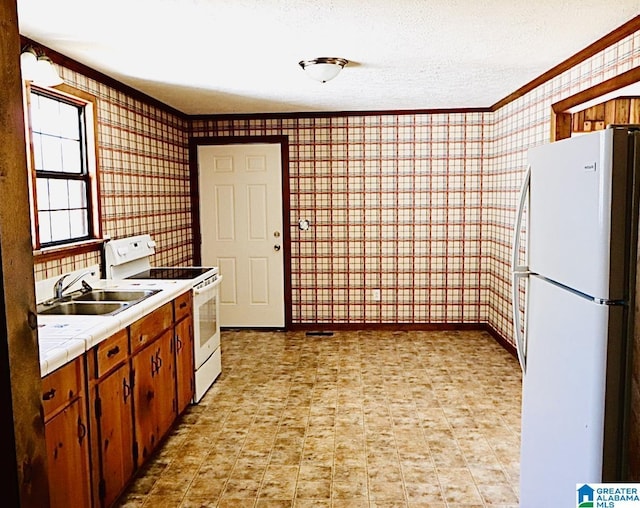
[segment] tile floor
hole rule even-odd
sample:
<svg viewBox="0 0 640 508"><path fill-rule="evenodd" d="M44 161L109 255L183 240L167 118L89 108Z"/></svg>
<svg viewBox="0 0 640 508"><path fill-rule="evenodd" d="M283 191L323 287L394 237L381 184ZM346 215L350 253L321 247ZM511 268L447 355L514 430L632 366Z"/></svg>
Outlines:
<svg viewBox="0 0 640 508"><path fill-rule="evenodd" d="M223 373L198 406L189 407L156 456L150 461L120 500L119 506L166 508L225 507L346 507L514 508L518 506L520 383L520 370L516 360L484 332L337 332L332 336L309 336L302 332L223 331L222 338Z"/></svg>

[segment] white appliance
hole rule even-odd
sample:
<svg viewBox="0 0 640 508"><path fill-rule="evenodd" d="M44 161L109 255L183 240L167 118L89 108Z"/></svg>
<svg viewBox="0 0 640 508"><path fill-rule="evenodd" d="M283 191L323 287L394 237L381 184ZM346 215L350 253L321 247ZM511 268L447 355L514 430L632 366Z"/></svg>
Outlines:
<svg viewBox="0 0 640 508"><path fill-rule="evenodd" d="M529 151L529 169L522 190L513 247L514 324L518 353L523 372L520 485L520 508L554 507L563 508L576 507L576 484L624 481L630 343L633 336L640 167L640 129L627 126L611 126L604 130L534 148ZM528 229L526 251L520 247L520 236ZM523 312L520 308L523 287L525 294ZM523 214L528 200L528 214ZM522 219L528 215L527 225Z"/></svg>
<svg viewBox="0 0 640 508"><path fill-rule="evenodd" d="M219 285L222 280L217 267L151 267L150 258L155 252L155 243L148 234L109 241L105 245L105 267L106 277L110 279L165 280L190 280L193 288L194 355L195 379L195 390L193 402L198 403L209 388L221 373L221 360L219 316Z"/></svg>

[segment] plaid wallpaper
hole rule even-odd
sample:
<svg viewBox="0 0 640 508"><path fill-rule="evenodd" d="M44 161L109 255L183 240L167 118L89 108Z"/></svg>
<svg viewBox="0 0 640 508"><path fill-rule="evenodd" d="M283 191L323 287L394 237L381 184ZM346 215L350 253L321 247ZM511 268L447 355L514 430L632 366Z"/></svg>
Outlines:
<svg viewBox="0 0 640 508"><path fill-rule="evenodd" d="M551 105L563 99L640 65L640 31L628 37L544 84L517 100L494 112L492 134L487 143L488 161L485 182L485 203L486 216L483 243L487 255L483 258L482 285L488 289L488 312L485 320L503 336L512 339L510 263L512 236L517 196L527 164L527 149L548 142L550 138Z"/></svg>
<svg viewBox="0 0 640 508"><path fill-rule="evenodd" d="M293 318L294 323L478 323L484 314L480 288L480 269L481 261L483 140L487 135L486 114L392 115L233 121L192 121L192 136L234 136L284 134L289 140L291 211ZM310 221L311 228L303 232L296 226L300 217ZM380 290L380 301L374 300L373 290Z"/></svg>
<svg viewBox="0 0 640 508"><path fill-rule="evenodd" d="M104 233L116 238L149 231L159 244L155 265L191 265L191 229L188 148L189 137L287 135L289 139L293 319L295 323L487 323L510 341L511 327L509 263L515 202L526 162L527 148L548 141L550 104L640 64L640 34L635 33L494 113L394 114L286 118L184 119L66 68L60 68L65 81L98 97L99 155ZM98 254L86 254L59 261L36 264L37 280L99 262ZM303 232L296 227L299 218L309 219L312 228ZM381 301L373 300L373 289L380 289Z"/></svg>
<svg viewBox="0 0 640 508"><path fill-rule="evenodd" d="M157 265L191 265L192 247L190 184L188 157L188 121L164 110L128 96L122 92L66 68L58 67L66 83L97 97L98 142L98 162L100 170L100 185L103 234L116 238L149 232L157 242L158 248L153 261ZM35 264L35 280L44 279L100 262L100 254L96 252Z"/></svg>

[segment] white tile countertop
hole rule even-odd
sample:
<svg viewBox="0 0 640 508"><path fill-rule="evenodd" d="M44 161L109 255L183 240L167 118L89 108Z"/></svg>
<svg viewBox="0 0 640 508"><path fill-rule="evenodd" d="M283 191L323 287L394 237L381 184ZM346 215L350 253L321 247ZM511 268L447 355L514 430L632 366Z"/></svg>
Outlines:
<svg viewBox="0 0 640 508"><path fill-rule="evenodd" d="M193 281L172 280L144 281L99 279L90 281L93 289L160 289L161 291L145 299L114 315L98 315L94 316L78 315L38 315L38 334L41 375L45 376L84 353L100 342L183 293L191 289Z"/></svg>

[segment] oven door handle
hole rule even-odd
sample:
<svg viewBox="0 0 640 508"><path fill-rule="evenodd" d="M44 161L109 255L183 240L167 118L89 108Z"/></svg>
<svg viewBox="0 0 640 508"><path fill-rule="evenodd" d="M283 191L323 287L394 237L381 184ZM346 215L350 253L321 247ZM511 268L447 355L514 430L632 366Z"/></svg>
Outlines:
<svg viewBox="0 0 640 508"><path fill-rule="evenodd" d="M195 296L199 296L208 292L214 289L219 285L222 280L222 276L218 276L216 280L212 283L201 288L194 288L193 292Z"/></svg>

